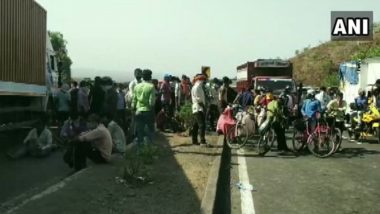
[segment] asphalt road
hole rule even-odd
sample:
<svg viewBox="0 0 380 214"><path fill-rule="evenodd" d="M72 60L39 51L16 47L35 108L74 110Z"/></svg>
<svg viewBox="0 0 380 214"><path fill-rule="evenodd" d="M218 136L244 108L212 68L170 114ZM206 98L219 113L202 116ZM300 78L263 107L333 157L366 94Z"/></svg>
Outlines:
<svg viewBox="0 0 380 214"><path fill-rule="evenodd" d="M22 131L17 131L12 133L1 133L0 136L0 205L16 198L21 195L29 192L33 192L52 184L66 177L72 170L66 165L65 165L62 159L63 151L61 150L54 151L51 155L45 158L40 158L26 157L19 160L9 160L6 156L7 150L16 144L20 143L27 133Z"/></svg>
<svg viewBox="0 0 380 214"><path fill-rule="evenodd" d="M346 140L342 143L343 151L325 159L316 158L310 154L299 156L280 156L274 151L269 153L264 157L258 157L254 155L247 149L237 152L232 152L231 167L231 207L232 213L255 213L264 214L268 213L295 214L325 214L342 213L352 214L357 213L364 214L375 214L380 213L380 145L366 143L360 144ZM240 181L242 185L240 189L237 185ZM292 143L288 139L288 144ZM252 186L253 191L249 190Z"/></svg>

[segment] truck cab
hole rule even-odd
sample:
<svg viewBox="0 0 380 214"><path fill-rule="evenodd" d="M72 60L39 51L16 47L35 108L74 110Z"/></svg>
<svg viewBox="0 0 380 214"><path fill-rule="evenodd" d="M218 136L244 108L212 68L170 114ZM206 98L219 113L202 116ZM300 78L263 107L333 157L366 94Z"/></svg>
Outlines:
<svg viewBox="0 0 380 214"><path fill-rule="evenodd" d="M296 93L296 84L293 78L293 66L291 62L286 60L276 59L259 59L252 62L248 62L241 65L237 67L237 86L238 90L245 88L252 87L253 89L257 89L261 86L267 89L272 89L276 95L283 91L289 85L291 92Z"/></svg>
<svg viewBox="0 0 380 214"><path fill-rule="evenodd" d="M285 88L290 88L290 92L294 95L297 91L296 83L293 78L282 76L275 76L277 77L269 76L257 76L259 77L254 77L251 82L253 90L254 89L258 89L259 87L268 89L272 89L274 94L277 95L284 91Z"/></svg>

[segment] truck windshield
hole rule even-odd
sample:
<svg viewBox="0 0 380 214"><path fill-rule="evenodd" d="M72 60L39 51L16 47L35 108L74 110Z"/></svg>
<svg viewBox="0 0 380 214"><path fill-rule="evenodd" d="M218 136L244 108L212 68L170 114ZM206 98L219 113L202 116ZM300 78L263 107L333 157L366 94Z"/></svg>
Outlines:
<svg viewBox="0 0 380 214"><path fill-rule="evenodd" d="M294 91L295 89L295 84L293 80L291 79L260 79L256 80L256 86L255 88L259 87L263 87L266 89L272 89L274 93L275 92L281 91L283 90L288 86L290 87L290 91Z"/></svg>

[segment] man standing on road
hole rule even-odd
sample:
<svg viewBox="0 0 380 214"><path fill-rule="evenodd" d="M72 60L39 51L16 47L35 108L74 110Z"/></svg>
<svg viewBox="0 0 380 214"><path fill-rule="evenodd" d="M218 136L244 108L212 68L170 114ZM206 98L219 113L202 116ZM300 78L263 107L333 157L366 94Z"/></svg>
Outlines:
<svg viewBox="0 0 380 214"><path fill-rule="evenodd" d="M217 120L220 114L218 106L218 98L219 82L217 78L214 78L210 84L211 84L210 91L210 95L209 99L210 99L209 103L208 112L208 120L210 127L210 129L215 130L216 125L215 123Z"/></svg>
<svg viewBox="0 0 380 214"><path fill-rule="evenodd" d="M121 84L118 85L117 93L118 97L117 102L117 117L120 124L124 129L125 127L125 112L126 108L125 95L123 91L123 85Z"/></svg>
<svg viewBox="0 0 380 214"><path fill-rule="evenodd" d="M118 97L117 86L118 85L114 82L111 82L112 86L107 90L106 103L105 113L108 115L110 115L113 120L115 116L117 112Z"/></svg>
<svg viewBox="0 0 380 214"><path fill-rule="evenodd" d="M310 131L310 133L314 131L317 123L317 113L320 113L321 111L321 105L319 101L315 97L315 92L314 90L311 90L307 91L307 99L305 100L301 109L302 116L308 119L308 123Z"/></svg>
<svg viewBox="0 0 380 214"><path fill-rule="evenodd" d="M128 97L127 101L129 107L132 102L133 97L134 93L134 90L135 86L141 82L142 74L142 70L140 68L136 68L134 72L135 78L134 80L130 82L128 87L129 87L128 93Z"/></svg>
<svg viewBox="0 0 380 214"><path fill-rule="evenodd" d="M283 109L284 109L284 105L285 97L280 97L279 99L275 99L270 102L267 107L268 111L267 116L267 120L271 121L274 130L277 138L278 148L279 152L282 153L290 152L289 148L287 147L285 133L285 121Z"/></svg>
<svg viewBox="0 0 380 214"><path fill-rule="evenodd" d="M230 82L230 79L227 77L223 77L223 84L220 89L219 92L219 100L221 111L223 112L226 107L227 107L228 103L228 94Z"/></svg>
<svg viewBox="0 0 380 214"><path fill-rule="evenodd" d="M199 145L198 136L198 132L200 131L199 135L200 133L201 144L206 144L205 133L206 126L205 125L205 115L206 109L205 104L206 100L205 93L203 88L203 84L206 79L205 75L199 74L195 76L194 81L194 85L191 91L192 101L193 122L192 133L192 143L198 145Z"/></svg>
<svg viewBox="0 0 380 214"><path fill-rule="evenodd" d="M89 96L91 113L99 114L100 115L102 113L103 105L105 97L105 92L102 88L101 83L101 78L97 76L96 78L95 76L95 82L93 88L92 87Z"/></svg>
<svg viewBox="0 0 380 214"><path fill-rule="evenodd" d="M71 99L70 106L70 112L74 114L77 114L78 110L78 91L79 91L78 87L78 83L75 81L73 81L72 84L72 86L69 92L70 92Z"/></svg>
<svg viewBox="0 0 380 214"><path fill-rule="evenodd" d="M345 127L344 120L345 122L345 116L347 105L346 101L343 100L343 93L339 92L338 92L336 97L335 99L330 101L327 106L327 109L329 116L333 117L336 121L335 126L340 129L342 135Z"/></svg>
<svg viewBox="0 0 380 214"><path fill-rule="evenodd" d="M132 108L135 113L136 126L137 134L138 145L142 145L144 138L144 133L147 126L147 135L149 143L153 143L153 137L155 130L154 124L155 120L154 114L155 96L155 90L153 84L151 83L152 77L152 71L148 70L144 70L142 73L142 77L143 81L136 85L132 102Z"/></svg>
<svg viewBox="0 0 380 214"><path fill-rule="evenodd" d="M88 91L86 85L87 84L83 81L80 82L80 87L78 93L78 111L79 115L83 117L83 118L87 118L88 113L90 109L89 101L88 96Z"/></svg>
<svg viewBox="0 0 380 214"><path fill-rule="evenodd" d="M164 76L164 80L160 87L161 101L162 104L166 114L168 114L170 117L171 111L171 103L174 101L171 99L171 95L172 91L171 89L170 82L171 76L167 74Z"/></svg>
<svg viewBox="0 0 380 214"><path fill-rule="evenodd" d="M175 99L175 106L177 111L180 111L181 103L181 97L182 93L181 88L181 84L180 84L181 82L179 78L177 77L175 77L174 80Z"/></svg>
<svg viewBox="0 0 380 214"><path fill-rule="evenodd" d="M328 103L331 101L331 97L327 94L327 90L325 86L323 86L320 88L320 92L315 96L316 99L320 101L321 105L321 109L323 113L327 108Z"/></svg>
<svg viewBox="0 0 380 214"><path fill-rule="evenodd" d="M71 97L69 91L68 93L69 88L68 84L64 84L61 88L57 94L56 98L57 109L58 113L57 114L61 126L64 122L69 116L70 109L70 105Z"/></svg>

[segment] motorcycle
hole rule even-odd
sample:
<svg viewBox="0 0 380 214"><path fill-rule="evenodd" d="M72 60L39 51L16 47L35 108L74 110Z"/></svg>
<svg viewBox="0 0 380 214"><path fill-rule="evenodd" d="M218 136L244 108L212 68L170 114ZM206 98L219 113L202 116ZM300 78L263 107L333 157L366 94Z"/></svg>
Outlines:
<svg viewBox="0 0 380 214"><path fill-rule="evenodd" d="M373 105L369 105L369 111L363 112L355 110L354 115L351 119L351 125L348 129L348 132L351 138L353 136L355 140L363 140L368 138L369 137L375 137L378 144L379 142L380 144L380 114L379 110Z"/></svg>

